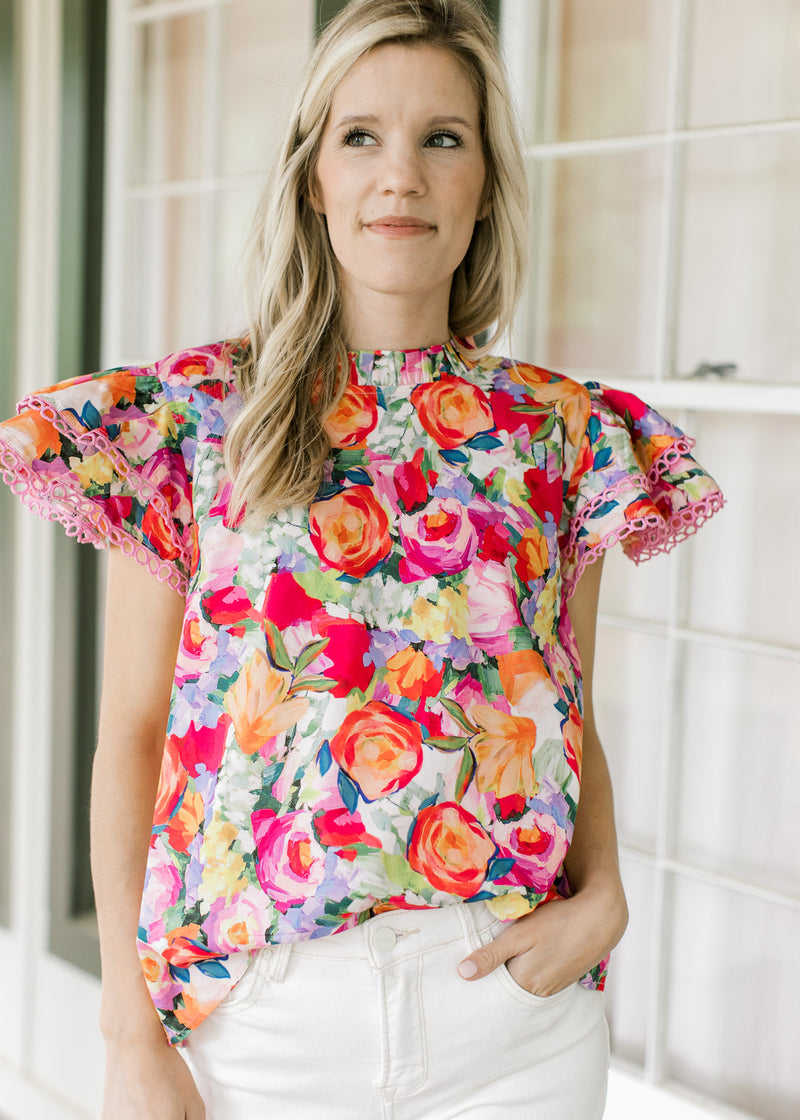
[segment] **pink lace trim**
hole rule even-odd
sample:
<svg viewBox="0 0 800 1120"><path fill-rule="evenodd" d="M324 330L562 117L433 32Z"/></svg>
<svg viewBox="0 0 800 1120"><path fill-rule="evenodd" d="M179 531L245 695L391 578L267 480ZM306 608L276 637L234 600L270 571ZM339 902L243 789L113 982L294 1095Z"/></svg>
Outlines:
<svg viewBox="0 0 800 1120"><path fill-rule="evenodd" d="M70 536L84 543L91 543L97 548L116 546L177 592L185 595L188 589L188 580L172 561L164 560L153 553L133 537L112 524L99 506L85 495L79 487L67 479L63 482L43 482L16 449L4 443L0 451L0 472L13 493L18 496L26 507L43 519L61 524Z"/></svg>
<svg viewBox="0 0 800 1120"><path fill-rule="evenodd" d="M633 498L643 492L651 496L654 489L664 481L664 476L691 452L696 442L691 437L681 436L661 452L645 474L640 472L623 477L594 497L571 523L570 538L565 550L565 560L571 560L580 553L574 570L565 581L565 594L569 598L586 567L614 545L636 535L637 541L635 549L628 549L628 554L637 564L659 553L668 551L694 533L711 516L723 507L725 501L720 491L716 490L674 512L667 518L655 513L633 518L610 530L599 540L581 552L580 531L602 505L626 492Z"/></svg>
<svg viewBox="0 0 800 1120"><path fill-rule="evenodd" d="M23 399L17 407L18 414L27 409L36 410L63 435L76 443L79 447L104 454L112 463L117 474L129 484L131 491L156 510L168 532L170 541L177 551L181 554L188 570L184 546L175 528L170 508L162 493L154 486L141 476L140 472L133 468L113 444L103 430L98 429L87 431L69 422L63 412L58 410L42 397L31 395Z"/></svg>
<svg viewBox="0 0 800 1120"><path fill-rule="evenodd" d="M669 551L676 545L695 533L705 521L725 506L725 500L720 491L716 490L704 497L676 511L667 519L655 514L634 518L611 530L589 548L585 549L579 559L574 570L564 582L565 597L569 598L587 566L599 558L605 551L634 534L640 539L635 551L629 551L628 555L638 564L660 553ZM574 555L576 548L571 547L566 554L569 559ZM612 495L610 490L605 492L606 500Z"/></svg>

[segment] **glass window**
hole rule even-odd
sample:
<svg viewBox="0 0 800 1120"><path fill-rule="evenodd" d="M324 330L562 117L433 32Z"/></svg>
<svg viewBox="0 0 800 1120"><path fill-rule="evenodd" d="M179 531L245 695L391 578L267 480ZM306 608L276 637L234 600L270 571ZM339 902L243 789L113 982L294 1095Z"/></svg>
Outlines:
<svg viewBox="0 0 800 1120"><path fill-rule="evenodd" d="M203 124L209 72L206 62L206 18L204 12L195 12L143 23L131 32L135 37L134 72L136 85L132 105L134 112L131 139L129 177L132 182L156 182L201 177L206 170L207 150Z"/></svg>
<svg viewBox="0 0 800 1120"><path fill-rule="evenodd" d="M671 979L667 1031L667 1076L721 1102L751 1111L763 1120L795 1120L798 1105L797 1040L800 1036L800 1006L793 983L786 981L800 941L800 913L750 897L678 877L674 888L674 920L670 958Z"/></svg>
<svg viewBox="0 0 800 1120"><path fill-rule="evenodd" d="M691 70L689 86L689 125L698 126L784 119L800 116L800 7L795 0L702 0L688 5L691 16Z"/></svg>
<svg viewBox="0 0 800 1120"><path fill-rule="evenodd" d="M654 362L659 241L664 182L664 153L658 149L591 155L538 162L534 168L533 193L535 224L532 239L535 297L532 311L536 342L529 347L539 363L583 379L612 373L617 376L649 374Z"/></svg>
<svg viewBox="0 0 800 1120"><path fill-rule="evenodd" d="M800 318L797 313L797 294L800 284L800 134L765 134L691 142L686 148L685 199L680 245L680 284L678 305L677 366L680 372L691 372L701 361L736 363L738 380L800 383Z"/></svg>
<svg viewBox="0 0 800 1120"><path fill-rule="evenodd" d="M727 501L724 511L704 528L691 549L691 578L688 585L687 620L692 627L714 633L797 648L800 613L800 585L789 567L791 557L800 556L800 524L795 513L798 507L797 485L792 464L792 449L800 447L800 416L709 413L695 416L691 425L704 459L723 487Z"/></svg>
<svg viewBox="0 0 800 1120"><path fill-rule="evenodd" d="M594 0L543 0L540 6L540 34L546 46L545 66L534 66L528 82L531 100L526 113L533 123L532 138L539 142L565 141L646 133L662 130L666 124L670 26L673 0L606 0L601 5Z"/></svg>

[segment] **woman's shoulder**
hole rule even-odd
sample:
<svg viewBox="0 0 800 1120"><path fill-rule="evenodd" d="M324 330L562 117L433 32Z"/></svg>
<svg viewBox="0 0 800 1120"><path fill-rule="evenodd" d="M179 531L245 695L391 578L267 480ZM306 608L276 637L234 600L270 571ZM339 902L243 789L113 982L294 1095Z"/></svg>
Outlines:
<svg viewBox="0 0 800 1120"><path fill-rule="evenodd" d="M247 348L247 340L242 338L232 338L209 344L179 350L146 366L140 367L132 372L140 376L152 377L158 382L166 396L199 395L222 401L236 388L236 368Z"/></svg>

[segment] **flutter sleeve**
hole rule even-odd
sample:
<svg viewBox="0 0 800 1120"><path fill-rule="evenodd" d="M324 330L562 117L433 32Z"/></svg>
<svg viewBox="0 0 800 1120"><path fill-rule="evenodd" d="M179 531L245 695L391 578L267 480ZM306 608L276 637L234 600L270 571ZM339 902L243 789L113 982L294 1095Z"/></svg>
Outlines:
<svg viewBox="0 0 800 1120"><path fill-rule="evenodd" d="M563 515L560 527L563 581L569 596L586 566L618 541L636 564L674 546L693 532L724 504L718 483L690 455L695 441L635 395L591 382L586 384L591 405L585 432L568 464Z"/></svg>
<svg viewBox="0 0 800 1120"><path fill-rule="evenodd" d="M144 369L122 368L72 379L26 397L19 405L17 416L0 424L0 466L5 481L29 508L46 519L60 522L71 536L100 548L113 545L132 556L177 591L185 592L192 570L196 536L191 489L196 430L190 399L181 387L159 377L156 366Z"/></svg>

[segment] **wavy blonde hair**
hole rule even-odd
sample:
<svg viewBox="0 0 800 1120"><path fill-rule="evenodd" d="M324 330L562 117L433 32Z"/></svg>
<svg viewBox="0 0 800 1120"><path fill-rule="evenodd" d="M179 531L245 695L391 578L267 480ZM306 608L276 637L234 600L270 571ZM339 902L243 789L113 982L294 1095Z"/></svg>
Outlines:
<svg viewBox="0 0 800 1120"><path fill-rule="evenodd" d="M324 220L310 202L320 144L336 88L355 62L381 44L430 45L451 51L461 61L478 97L483 152L487 171L484 198L488 215L477 223L467 254L453 276L448 322L453 336L467 338L494 327L484 351L509 327L522 286L526 263L527 190L521 143L493 28L474 0L352 0L324 31L310 61L277 157L257 209L247 254L246 299L250 341L236 372L243 405L225 437L225 459L234 481L230 512L260 520L291 504L309 505L318 490L330 445L323 423L344 392L349 372L337 267Z"/></svg>

